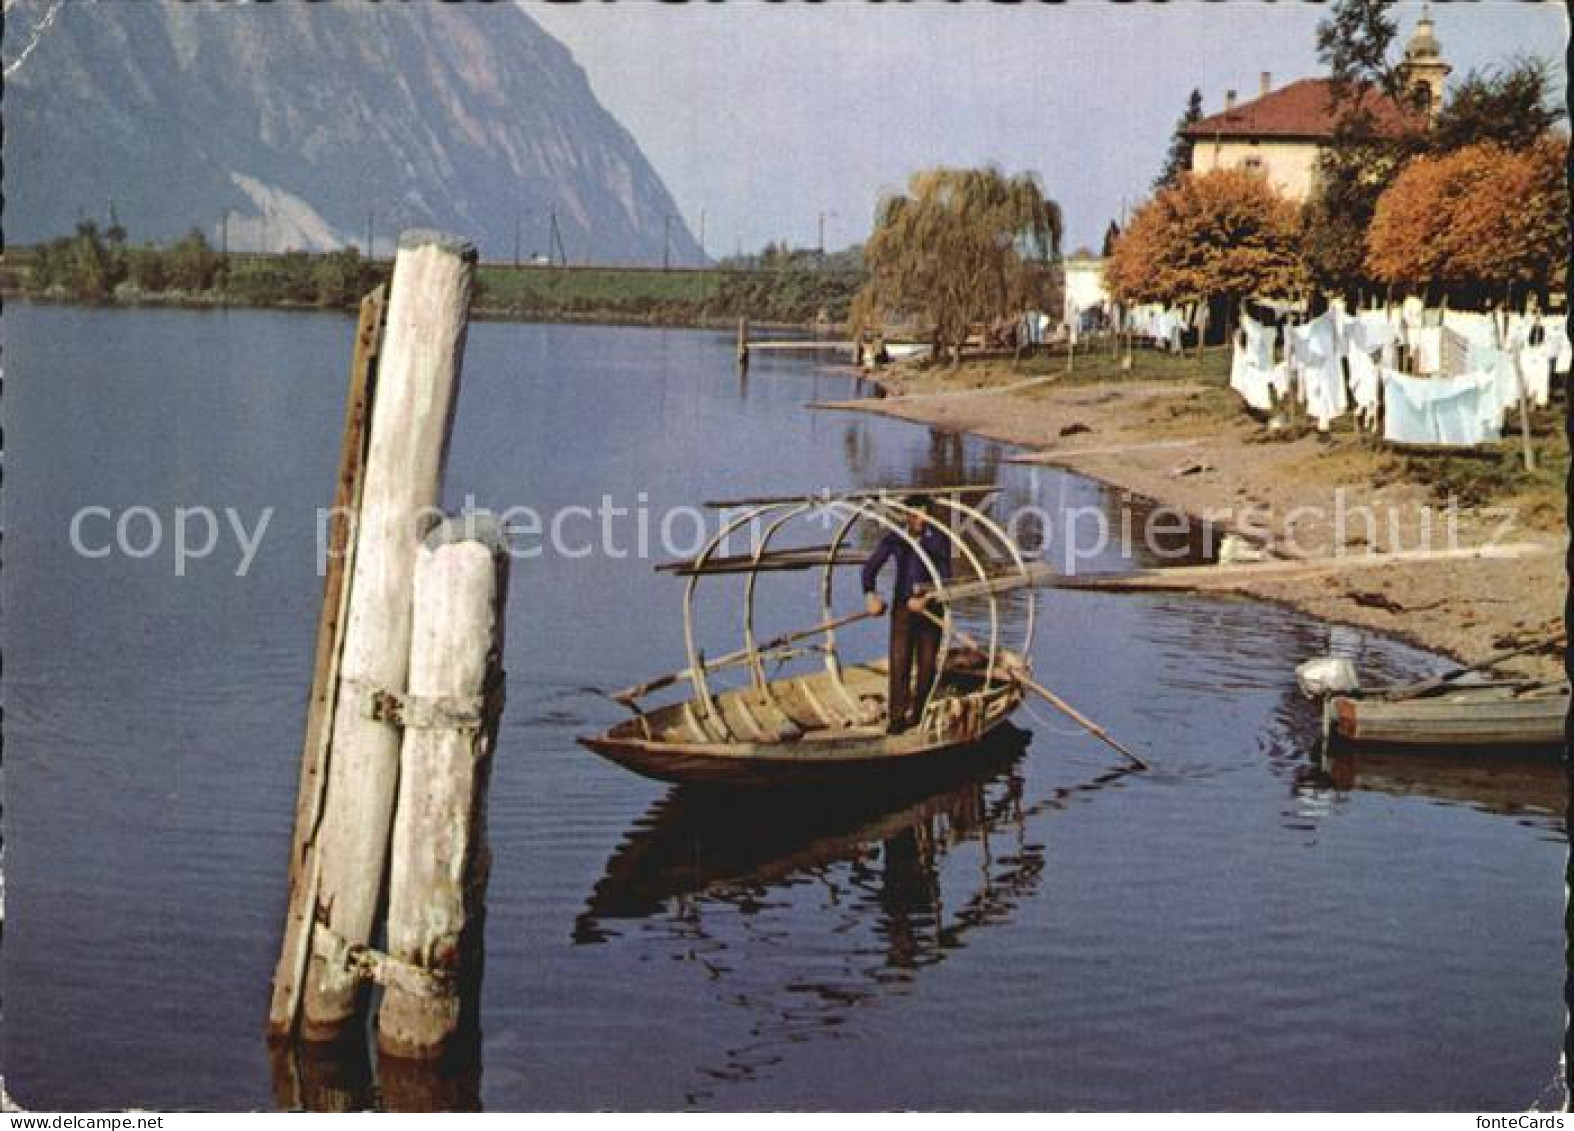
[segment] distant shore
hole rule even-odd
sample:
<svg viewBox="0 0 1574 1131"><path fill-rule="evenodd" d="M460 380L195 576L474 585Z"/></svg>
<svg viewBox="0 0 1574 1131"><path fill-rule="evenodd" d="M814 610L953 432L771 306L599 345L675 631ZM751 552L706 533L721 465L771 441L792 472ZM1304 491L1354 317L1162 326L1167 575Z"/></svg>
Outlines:
<svg viewBox="0 0 1574 1131"><path fill-rule="evenodd" d="M794 252L762 266L675 267L482 263L476 268L473 315L490 320L716 328L735 325L746 316L754 326L801 329L844 321L864 276L841 257L824 258ZM0 295L40 302L135 307L355 310L361 296L390 277L392 261L364 259L353 248L328 253L224 254L193 237L166 249L105 241L94 231L75 240L59 240L33 247L9 247L0 261Z"/></svg>
<svg viewBox="0 0 1574 1131"><path fill-rule="evenodd" d="M203 311L244 310L353 315L353 308L285 301L249 302L218 295L195 295L177 292L144 294L102 303L92 303L65 297L0 287L0 299L39 305L113 310L168 309ZM477 304L471 307L471 317L477 321L535 324L591 325L736 331L736 317L662 312L641 315L615 310L564 310L512 308ZM772 332L810 332L827 327L812 320L802 322L750 319L751 329ZM841 334L842 326L830 323L829 333Z"/></svg>
<svg viewBox="0 0 1574 1131"><path fill-rule="evenodd" d="M1540 468L1531 474L1516 471L1514 447L1488 454L1404 455L1374 446L1372 438L1347 431L1277 436L1244 412L1227 386L1227 353L1216 349L1199 361L1140 350L1130 374L1106 350L1077 356L1068 374L1063 355L1026 362L965 364L958 368L902 365L874 376L885 396L833 405L1001 440L1026 448L1018 461L1061 467L1197 517L1212 517L1227 531L1245 514L1270 554L1287 557L1359 556L1418 548L1429 535L1441 546L1452 521L1459 545L1535 542L1546 549L1521 560L1459 559L1361 568L1299 580L1255 581L1241 593L1298 608L1328 621L1376 629L1469 663L1560 629L1565 585L1563 483L1569 460L1557 409L1544 410L1534 419ZM1517 660L1510 668L1550 679L1561 672L1561 657L1549 655Z"/></svg>

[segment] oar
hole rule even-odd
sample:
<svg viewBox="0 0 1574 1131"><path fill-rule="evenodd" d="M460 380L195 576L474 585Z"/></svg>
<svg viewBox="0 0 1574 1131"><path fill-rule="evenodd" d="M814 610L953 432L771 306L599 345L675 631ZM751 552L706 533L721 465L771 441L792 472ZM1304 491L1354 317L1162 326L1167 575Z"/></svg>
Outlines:
<svg viewBox="0 0 1574 1131"><path fill-rule="evenodd" d="M1140 769L1147 770L1151 768L1147 762L1112 737L1104 728L1082 714L1060 697L1028 676L1020 666L1014 666L1010 669L1013 676L1021 685L1037 694L1052 706L1070 718L1092 735L1111 747L1134 763ZM963 630L953 627L952 632L968 647L980 651L984 650L978 641ZM945 622L926 610L922 614L943 628Z"/></svg>
<svg viewBox="0 0 1574 1131"><path fill-rule="evenodd" d="M708 672L734 666L746 662L755 654L766 655L799 640L832 631L869 618L873 615L866 611L855 613L825 621L812 627L783 635L759 645L754 649L740 649L708 662L702 662L702 669ZM686 668L620 691L610 693L609 697L623 705L631 707L640 698L684 680L691 680L695 677L692 669Z"/></svg>
<svg viewBox="0 0 1574 1131"><path fill-rule="evenodd" d="M1488 669L1514 658L1551 647L1561 640L1561 634L1554 635L1490 657L1474 664L1463 666L1413 684L1380 693L1380 697L1388 701L1397 702L1421 697L1440 689L1466 675Z"/></svg>

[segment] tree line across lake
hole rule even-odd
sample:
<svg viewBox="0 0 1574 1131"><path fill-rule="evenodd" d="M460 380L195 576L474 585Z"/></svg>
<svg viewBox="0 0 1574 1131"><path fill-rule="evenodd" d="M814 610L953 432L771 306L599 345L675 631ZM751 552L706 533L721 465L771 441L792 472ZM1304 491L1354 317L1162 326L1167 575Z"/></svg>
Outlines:
<svg viewBox="0 0 1574 1131"><path fill-rule="evenodd" d="M35 245L26 257L28 268L20 281L23 290L40 297L84 303L138 302L150 300L348 308L386 276L388 264L367 260L354 247L318 254L294 250L277 255L228 255L213 248L202 232L195 229L169 246L129 245L126 229L113 219L102 230L95 221L81 221L74 234Z"/></svg>
<svg viewBox="0 0 1574 1131"><path fill-rule="evenodd" d="M362 295L389 277L389 261L368 259L353 247L322 253L224 254L197 228L168 246L129 243L126 229L113 217L106 226L83 220L73 234L9 253L5 285L40 299L93 304L138 303L353 308ZM475 307L481 314L526 319L607 319L687 325L748 317L756 321L809 324L822 318L842 323L865 276L857 248L832 254L773 246L761 255L710 270L658 271L615 267L560 267L481 264L477 277Z"/></svg>

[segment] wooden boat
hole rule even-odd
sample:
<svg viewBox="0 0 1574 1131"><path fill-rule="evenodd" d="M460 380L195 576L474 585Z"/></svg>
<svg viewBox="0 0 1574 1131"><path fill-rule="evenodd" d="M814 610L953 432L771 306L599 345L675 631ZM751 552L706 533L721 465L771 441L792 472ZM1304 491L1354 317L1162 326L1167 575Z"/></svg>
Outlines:
<svg viewBox="0 0 1574 1131"><path fill-rule="evenodd" d="M877 491L706 504L731 512L718 534L696 558L662 567L688 579L684 610L687 668L611 695L635 715L581 744L628 769L661 780L719 785L801 784L853 777L949 758L962 758L1005 723L1024 697L1033 629L1033 601L1020 603L1009 627L991 584L1003 566L1009 577L1029 577L1027 564L1006 532L975 505L994 488L960 487L889 493ZM846 662L840 653L836 630L869 617L865 611L835 616L833 579L839 568L862 563L851 537L860 526L894 532L912 545L931 576L942 633L936 676L917 724L896 735L886 733L887 662ZM753 620L757 583L764 574L820 569L821 623L763 643L756 639ZM706 576L746 574L742 648L708 661L696 641L694 606L697 583ZM973 574L973 582L949 585L903 525L914 516L942 532L952 545L955 575ZM988 642L955 649L951 591L964 591L987 608ZM829 515L837 529L829 545L770 547L773 540L794 522L822 524ZM754 550L744 555L720 555L729 535L744 527L764 532ZM765 664L818 658L818 669L768 680ZM655 692L685 683L690 693L676 702L646 709L640 702ZM711 685L719 671L745 668L749 682L726 690ZM898 501L916 494L928 496L929 511ZM969 531L967 537L952 530L952 518Z"/></svg>
<svg viewBox="0 0 1574 1131"><path fill-rule="evenodd" d="M1568 684L1527 688L1498 684L1476 687L1465 685L1436 694L1403 698L1355 695L1330 697L1324 703L1324 731L1331 744L1363 747L1422 748L1444 752L1496 748L1562 750L1565 739L1565 723L1571 702Z"/></svg>

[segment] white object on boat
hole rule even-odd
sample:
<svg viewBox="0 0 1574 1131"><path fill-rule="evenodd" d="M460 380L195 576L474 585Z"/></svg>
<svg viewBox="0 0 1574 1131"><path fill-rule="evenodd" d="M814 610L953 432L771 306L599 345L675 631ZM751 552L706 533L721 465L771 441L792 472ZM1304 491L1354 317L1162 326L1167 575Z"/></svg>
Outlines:
<svg viewBox="0 0 1574 1131"><path fill-rule="evenodd" d="M1341 657L1322 657L1304 662L1296 668L1297 684L1304 695L1311 699L1318 699L1335 694L1348 694L1358 690L1360 686L1358 674L1351 660Z"/></svg>

